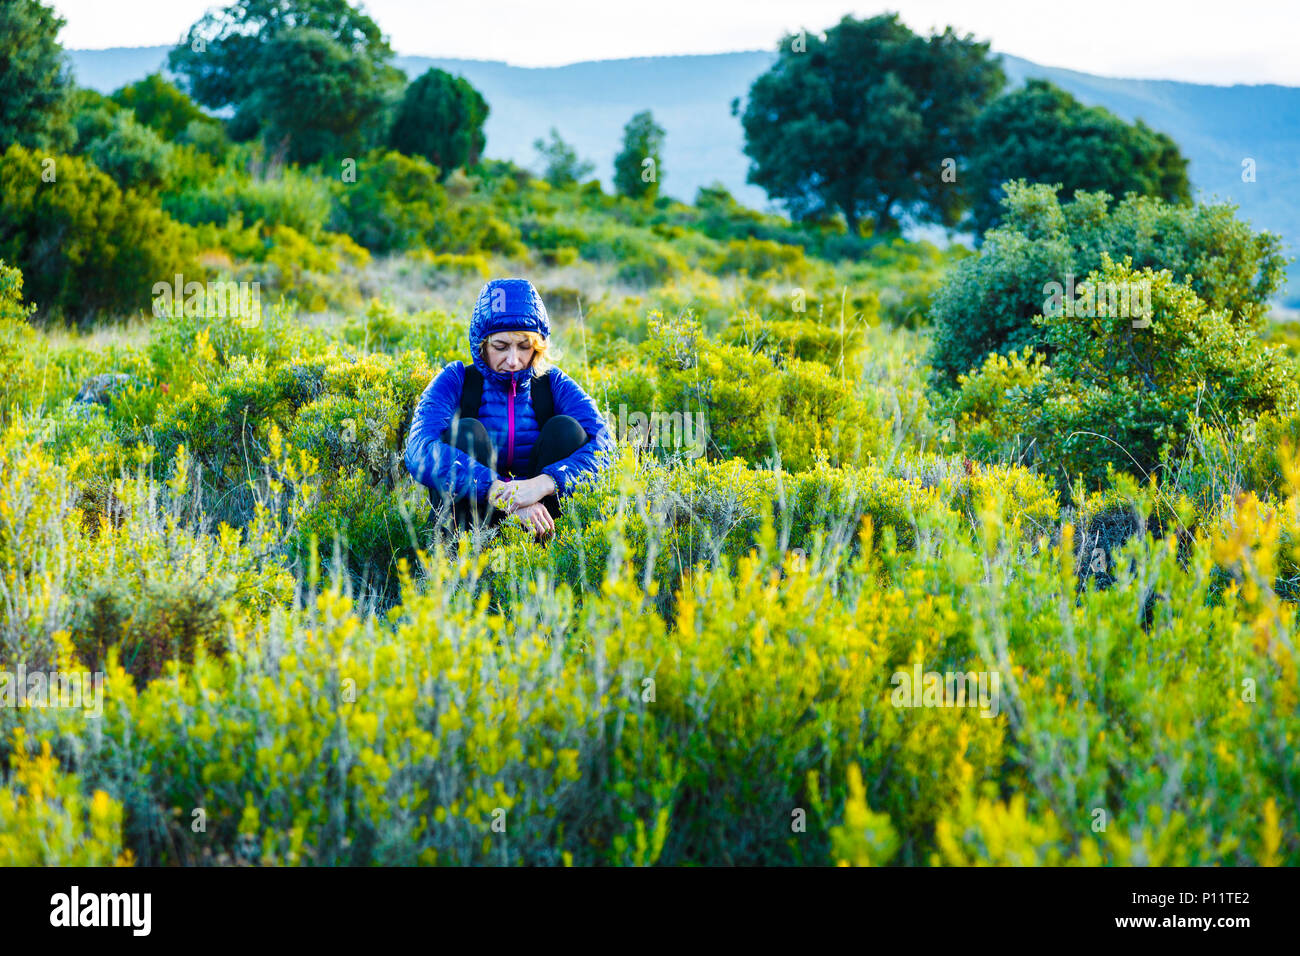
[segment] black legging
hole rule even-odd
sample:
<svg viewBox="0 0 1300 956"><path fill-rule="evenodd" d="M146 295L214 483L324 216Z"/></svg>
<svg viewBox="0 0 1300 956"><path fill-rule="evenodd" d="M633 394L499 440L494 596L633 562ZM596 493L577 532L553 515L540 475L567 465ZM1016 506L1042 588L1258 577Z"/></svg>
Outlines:
<svg viewBox="0 0 1300 956"><path fill-rule="evenodd" d="M533 475L539 475L542 468L568 457L591 439L576 418L565 415L554 415L545 423L529 456L528 470ZM498 466L496 450L484 425L474 418L462 418L447 427L440 440L468 454L476 461L496 471ZM455 499L453 511L457 527L463 530L473 521L497 524L506 514L490 504L481 505L472 491ZM554 492L540 499L554 519L561 514L560 500ZM436 508L439 503L439 495L430 488L430 499Z"/></svg>

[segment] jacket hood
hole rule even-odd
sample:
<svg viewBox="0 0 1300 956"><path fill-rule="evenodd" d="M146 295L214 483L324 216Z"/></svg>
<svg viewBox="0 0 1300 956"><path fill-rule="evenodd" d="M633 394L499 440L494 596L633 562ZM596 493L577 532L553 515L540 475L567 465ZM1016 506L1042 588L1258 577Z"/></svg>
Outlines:
<svg viewBox="0 0 1300 956"><path fill-rule="evenodd" d="M546 337L550 334L549 318L544 304L538 292L529 280L522 278L492 279L481 288L469 326L469 340L473 364L486 379L505 385L512 377L523 386L532 376L532 368L527 368L513 374L492 371L481 355L481 345L485 338L494 333L504 331L531 331Z"/></svg>

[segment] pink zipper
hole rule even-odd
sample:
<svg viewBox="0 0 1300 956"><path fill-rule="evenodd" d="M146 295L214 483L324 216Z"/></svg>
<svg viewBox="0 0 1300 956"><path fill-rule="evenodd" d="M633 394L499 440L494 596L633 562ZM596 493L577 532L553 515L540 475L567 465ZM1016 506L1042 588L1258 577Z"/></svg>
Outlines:
<svg viewBox="0 0 1300 956"><path fill-rule="evenodd" d="M517 383L512 374L511 381L510 399L507 412L508 424L508 431L506 465L506 472L512 474L515 422L515 400Z"/></svg>

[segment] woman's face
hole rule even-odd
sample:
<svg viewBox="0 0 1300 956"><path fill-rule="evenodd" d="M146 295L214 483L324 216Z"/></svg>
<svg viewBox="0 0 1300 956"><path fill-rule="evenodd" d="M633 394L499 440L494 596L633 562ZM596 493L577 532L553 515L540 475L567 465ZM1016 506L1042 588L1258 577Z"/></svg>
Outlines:
<svg viewBox="0 0 1300 956"><path fill-rule="evenodd" d="M515 373L530 366L534 357L534 350L526 335L516 332L503 332L490 335L487 341L486 360L488 365L494 371L502 373Z"/></svg>

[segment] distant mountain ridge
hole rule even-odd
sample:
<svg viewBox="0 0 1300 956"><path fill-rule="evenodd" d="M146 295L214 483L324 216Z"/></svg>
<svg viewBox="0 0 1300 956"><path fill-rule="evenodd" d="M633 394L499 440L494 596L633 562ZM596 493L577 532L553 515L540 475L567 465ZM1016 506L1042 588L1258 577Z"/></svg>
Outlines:
<svg viewBox="0 0 1300 956"><path fill-rule="evenodd" d="M463 76L487 98L491 111L485 127L487 155L537 168L533 140L546 137L552 125L581 155L597 164L597 174L608 189L624 123L637 111L649 108L666 131L662 191L689 202L699 187L719 180L743 203L757 209L772 209L763 190L744 182L748 166L739 119L729 115L732 97L744 98L751 83L774 63L776 52L744 52L589 61L558 67L517 67L496 61L410 56L397 57L397 65L413 78L433 66ZM1089 105L1101 105L1128 121L1138 118L1173 137L1189 161L1189 176L1200 200L1215 197L1234 202L1255 228L1279 232L1293 255L1300 232L1300 88L1271 85L1212 86L1175 81L1110 78L1045 66L1003 53L1004 69L1013 85L1033 76L1048 79ZM79 83L107 93L163 67L168 46L68 52ZM1255 182L1243 182L1243 160L1254 160ZM1292 282L1285 299L1300 304L1300 282Z"/></svg>

